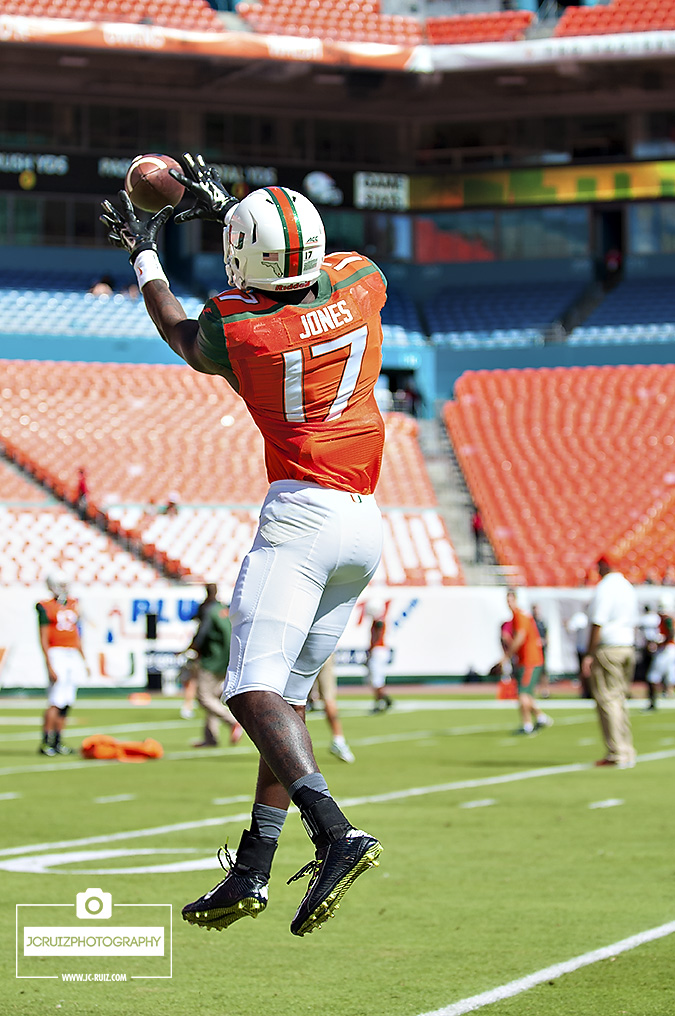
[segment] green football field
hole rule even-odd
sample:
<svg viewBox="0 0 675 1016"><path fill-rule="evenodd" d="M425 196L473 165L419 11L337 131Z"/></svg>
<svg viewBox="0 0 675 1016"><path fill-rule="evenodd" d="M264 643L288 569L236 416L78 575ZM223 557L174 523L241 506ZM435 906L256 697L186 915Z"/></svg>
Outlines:
<svg viewBox="0 0 675 1016"><path fill-rule="evenodd" d="M658 713L644 714L642 700L631 706L639 764L627 772L592 768L602 753L593 706L570 698L549 703L555 726L529 738L515 736L515 704L459 699L439 690L430 694L396 691L396 705L388 714L370 715L368 699L345 690L340 700L344 726L357 763L348 766L328 754L329 731L322 713L308 716L320 766L351 822L378 836L384 847L380 865L363 875L345 897L335 920L300 940L288 928L307 882L285 882L314 855L296 811L289 816L274 863L268 909L255 920L246 918L222 933L189 926L180 919L181 906L211 888L221 877L215 851L227 840L235 848L247 822L256 770L256 754L246 737L236 746L201 752L190 747L200 730L199 720L180 720L177 700L135 706L123 700L79 700L66 739L74 746L88 733L109 733L121 739L157 738L164 746L164 759L135 765L37 756L41 702L0 698L0 902L0 1013L9 1016L118 1016L296 1016L451 1016L480 1011L489 1016L671 1016L675 1010L675 808L675 712L668 701ZM112 895L114 926L165 925L164 957L25 955L23 928L59 925L100 932L106 920L76 920L75 896L92 887Z"/></svg>

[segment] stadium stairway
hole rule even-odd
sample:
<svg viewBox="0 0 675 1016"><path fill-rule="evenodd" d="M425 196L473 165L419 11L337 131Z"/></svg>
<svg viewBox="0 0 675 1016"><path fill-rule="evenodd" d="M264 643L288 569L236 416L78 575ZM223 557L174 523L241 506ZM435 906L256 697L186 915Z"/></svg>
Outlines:
<svg viewBox="0 0 675 1016"><path fill-rule="evenodd" d="M474 503L442 419L438 416L432 419L419 421L419 442L426 464L427 471L438 502L437 509L445 522L448 532L452 534L453 545L462 568L466 585L507 585L512 577L508 569L498 564L492 548L486 539L483 549L483 563L475 564L475 546L471 529L471 519Z"/></svg>

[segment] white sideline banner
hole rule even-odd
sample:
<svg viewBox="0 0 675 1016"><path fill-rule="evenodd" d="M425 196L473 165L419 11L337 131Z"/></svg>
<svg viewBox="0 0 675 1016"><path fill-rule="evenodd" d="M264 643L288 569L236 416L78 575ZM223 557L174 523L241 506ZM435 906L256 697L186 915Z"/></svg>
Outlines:
<svg viewBox="0 0 675 1016"><path fill-rule="evenodd" d="M384 613L391 660L387 674L392 677L430 678L467 676L472 672L485 677L501 658L500 627L509 618L505 587L370 587L355 607L336 654L337 674L342 677L363 678L373 613ZM94 586L86 588L74 584L71 591L79 600L83 617L82 640L91 675L84 688L145 688L148 664L163 673L165 689L173 690L182 662L180 654L187 648L195 629L194 614L205 593L202 586L135 588ZM44 586L0 588L0 613L4 621L0 634L0 688L45 688L48 683L39 641L36 602L50 596ZM518 602L527 611L536 603L548 629L547 666L552 675L577 673L576 637L568 621L584 609L592 589L519 588ZM642 604L656 605L662 595L661 587L649 586L637 589ZM157 639L150 642L146 639L147 614L156 615ZM221 590L223 600L230 597Z"/></svg>

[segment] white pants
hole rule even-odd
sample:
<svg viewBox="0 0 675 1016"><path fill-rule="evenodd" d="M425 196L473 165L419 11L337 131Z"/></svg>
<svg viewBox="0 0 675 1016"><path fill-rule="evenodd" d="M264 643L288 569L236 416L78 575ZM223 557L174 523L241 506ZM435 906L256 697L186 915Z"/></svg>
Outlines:
<svg viewBox="0 0 675 1016"><path fill-rule="evenodd" d="M368 682L375 690L384 687L386 682L386 672L390 654L389 648L385 646L375 646L370 652L367 665L367 670Z"/></svg>
<svg viewBox="0 0 675 1016"><path fill-rule="evenodd" d="M671 686L675 686L675 643L667 643L661 648L657 649L649 668L647 675L648 682L654 684L667 684Z"/></svg>
<svg viewBox="0 0 675 1016"><path fill-rule="evenodd" d="M256 690L275 691L291 704L304 705L319 669L335 649L358 596L378 567L382 545L382 517L373 495L357 495L294 481L274 481L263 505L254 545L243 561L232 597L230 616L233 625L230 659L223 696L225 701L240 693Z"/></svg>
<svg viewBox="0 0 675 1016"><path fill-rule="evenodd" d="M69 647L54 646L47 650L50 664L57 677L57 681L49 686L48 697L48 705L63 708L74 705L78 686L83 680L86 675L85 665L79 650Z"/></svg>

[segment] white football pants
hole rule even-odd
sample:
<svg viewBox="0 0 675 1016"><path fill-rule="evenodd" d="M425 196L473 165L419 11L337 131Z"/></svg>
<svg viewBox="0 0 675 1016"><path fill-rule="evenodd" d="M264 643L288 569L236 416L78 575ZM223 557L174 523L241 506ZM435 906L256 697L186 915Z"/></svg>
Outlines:
<svg viewBox="0 0 675 1016"><path fill-rule="evenodd" d="M251 551L245 556L234 590L229 614L233 628L229 665L222 700L254 690L275 691L293 705L304 705L319 670L334 650L358 596L374 574L380 559L382 544L382 518L373 495L358 495L291 480L273 482L262 508L259 525Z"/></svg>

